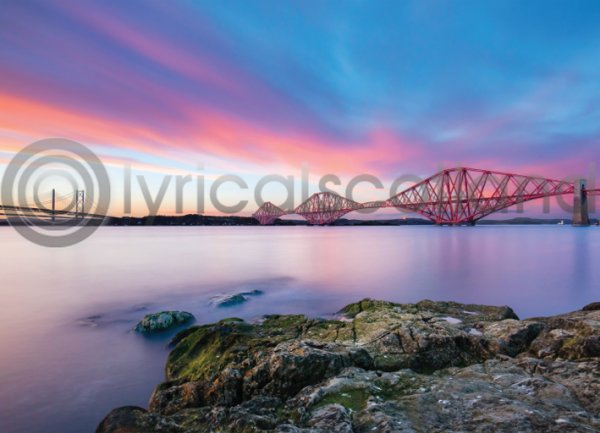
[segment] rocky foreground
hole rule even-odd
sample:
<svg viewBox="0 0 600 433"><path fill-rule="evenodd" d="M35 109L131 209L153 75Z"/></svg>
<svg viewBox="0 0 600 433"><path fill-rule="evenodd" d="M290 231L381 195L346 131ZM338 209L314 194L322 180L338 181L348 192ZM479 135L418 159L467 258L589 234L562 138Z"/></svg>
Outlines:
<svg viewBox="0 0 600 433"><path fill-rule="evenodd" d="M193 327L177 335L166 368L167 381L158 386L151 398L148 409L125 407L113 410L98 427L97 433L262 432L344 432L600 432L600 303L592 304L579 311L553 317L519 320L510 308L425 301L415 304L398 304L382 301L364 300L344 308L336 320L312 319L297 315L267 316L260 322L251 324L238 319L227 319L215 324Z"/></svg>

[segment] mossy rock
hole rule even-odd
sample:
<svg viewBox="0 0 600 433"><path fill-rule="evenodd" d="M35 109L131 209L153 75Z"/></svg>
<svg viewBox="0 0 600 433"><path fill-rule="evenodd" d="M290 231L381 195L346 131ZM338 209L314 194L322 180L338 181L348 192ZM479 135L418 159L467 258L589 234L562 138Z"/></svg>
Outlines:
<svg viewBox="0 0 600 433"><path fill-rule="evenodd" d="M358 302L350 304L341 309L339 313L344 315L350 318L353 318L360 313L366 311L371 311L390 310L400 304L395 304L391 302L387 301L374 300L369 298L366 298Z"/></svg>
<svg viewBox="0 0 600 433"><path fill-rule="evenodd" d="M169 380L179 379L194 380L203 380L218 372L227 365L244 355L243 349L248 347L250 341L255 339L254 327L246 322L233 321L226 323L221 322L215 325L207 325L198 327L186 333L181 337L168 358L166 369L166 375Z"/></svg>
<svg viewBox="0 0 600 433"><path fill-rule="evenodd" d="M600 341L600 310L578 311L555 317L519 321L510 308L425 300L415 304L403 304L365 299L342 308L340 320L313 319L300 315L271 315L254 324L238 318L228 318L213 324L193 327L179 333L172 342L176 345L167 362L167 381L155 389L147 411L137 408L127 408L115 411L104 420L98 433L124 431L153 433L172 432L207 433L212 432L311 431L322 433L337 431L398 431L401 425L407 431L530 431L535 420L535 431L597 431Z"/></svg>
<svg viewBox="0 0 600 433"><path fill-rule="evenodd" d="M146 334L164 331L183 324L190 322L194 320L194 316L190 313L182 311L162 311L157 313L148 314L138 323L134 329L136 332Z"/></svg>

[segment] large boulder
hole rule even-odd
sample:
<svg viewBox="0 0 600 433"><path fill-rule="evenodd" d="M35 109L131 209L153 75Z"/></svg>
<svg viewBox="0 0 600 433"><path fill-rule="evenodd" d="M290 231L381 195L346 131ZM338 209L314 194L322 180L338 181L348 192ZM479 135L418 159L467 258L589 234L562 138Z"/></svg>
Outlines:
<svg viewBox="0 0 600 433"><path fill-rule="evenodd" d="M426 301L415 304L401 304L367 299L347 306L333 319L313 319L298 315L270 315L255 323L248 323L240 319L229 319L213 324L189 328L177 336L166 366L167 381L156 388L147 411L136 408L123 408L113 411L98 428L98 433L155 432L198 432L226 431L233 433L270 432L386 432L443 431L566 432L595 431L599 428L600 356L596 344L600 335L600 310L589 309L554 317L520 320L510 308Z"/></svg>

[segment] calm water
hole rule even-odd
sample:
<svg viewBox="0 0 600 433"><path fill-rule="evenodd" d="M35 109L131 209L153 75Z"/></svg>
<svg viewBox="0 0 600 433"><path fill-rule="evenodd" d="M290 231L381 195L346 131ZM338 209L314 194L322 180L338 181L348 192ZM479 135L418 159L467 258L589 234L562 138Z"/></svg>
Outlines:
<svg viewBox="0 0 600 433"><path fill-rule="evenodd" d="M129 331L145 313L163 309L184 309L193 313L201 324L232 315L248 318L271 312L325 315L334 312L349 302L368 296L410 303L424 298L512 306L521 317L567 312L600 298L600 252L600 228L573 228L566 226L484 226L471 228L407 227L186 227L101 228L92 238L74 247L50 250L23 241L11 228L0 228L2 271L0 345L0 431L4 433L92 433L100 419L113 407L130 404L145 406L154 386L162 379L168 336L152 339L142 337ZM215 309L209 305L210 296L217 294L257 288L266 293L239 307Z"/></svg>

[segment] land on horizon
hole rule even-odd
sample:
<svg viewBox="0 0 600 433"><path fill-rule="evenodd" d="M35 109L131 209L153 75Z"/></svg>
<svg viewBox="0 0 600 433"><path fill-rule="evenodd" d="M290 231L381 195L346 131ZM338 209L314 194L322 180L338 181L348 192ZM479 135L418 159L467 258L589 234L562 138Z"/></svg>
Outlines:
<svg viewBox="0 0 600 433"><path fill-rule="evenodd" d="M232 216L213 216L198 214L188 214L180 216L164 215L137 217L109 217L104 225L115 226L164 226L169 225L173 226L220 225L260 225L254 217ZM423 218L411 217L404 218L376 219L362 219L340 218L330 226L394 226L417 225L436 225L431 221ZM505 219L485 219L477 221L477 225L500 225L504 224L517 225L556 225L562 222L566 225L571 224L571 219L556 218L514 217ZM301 219L277 219L273 224L279 226L305 226L310 224L305 220ZM591 224L595 224L599 221L594 219Z"/></svg>
<svg viewBox="0 0 600 433"><path fill-rule="evenodd" d="M101 225L108 226L260 226L259 222L254 217L234 216L222 216L195 214L179 215L163 215L136 217L107 217ZM376 219L357 219L341 218L328 226L412 226L435 225L432 221L423 218L411 217L404 218ZM567 218L546 218L524 217L514 217L505 219L484 219L477 221L476 225L557 225L561 224L570 225L572 220ZM309 226L308 221L301 219L277 219L272 225L279 226ZM10 226L9 222L5 219L0 220L0 226ZM598 225L599 219L590 219L592 225ZM77 225L78 220L74 220L65 223L69 225ZM51 225L46 221L40 220L40 225Z"/></svg>
<svg viewBox="0 0 600 433"><path fill-rule="evenodd" d="M260 225L257 220L252 217L228 216L210 216L198 214L190 214L182 216L171 216L163 215L139 217L111 217L105 225L118 226L134 226L138 225L155 226L171 225L175 226L206 225ZM411 217L409 218L374 219L358 219L340 218L330 226L393 226L416 225L436 225L428 219ZM563 223L566 225L571 223L571 219L557 218L514 217L506 219L485 219L478 221L476 225L500 225L504 224L517 225L539 225L546 224L550 225ZM277 219L273 224L279 226L301 226L310 225L307 221L300 219ZM599 220L592 220L593 225Z"/></svg>

